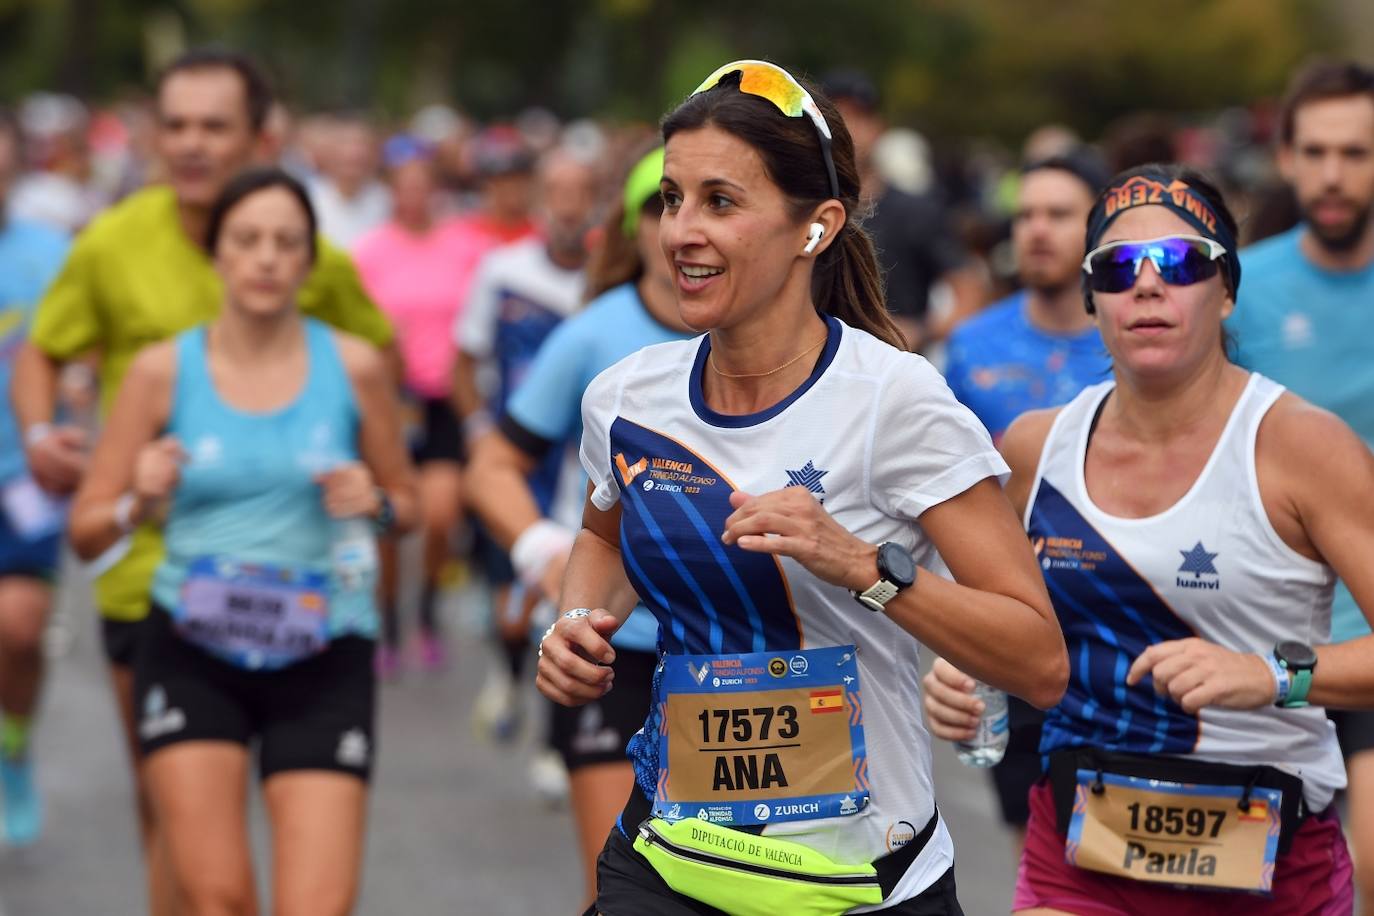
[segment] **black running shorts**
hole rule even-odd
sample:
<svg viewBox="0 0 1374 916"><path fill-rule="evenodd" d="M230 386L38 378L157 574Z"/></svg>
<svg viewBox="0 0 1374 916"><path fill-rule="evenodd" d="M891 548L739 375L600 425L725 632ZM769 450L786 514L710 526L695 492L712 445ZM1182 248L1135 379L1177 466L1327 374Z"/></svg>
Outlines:
<svg viewBox="0 0 1374 916"><path fill-rule="evenodd" d="M651 686L657 659L657 653L617 649L613 669L615 676L613 689L603 697L578 707L568 707L554 703L551 724L551 744L561 755L569 772L587 765L627 761L626 746L629 740L644 724L649 709Z"/></svg>
<svg viewBox="0 0 1374 916"><path fill-rule="evenodd" d="M154 605L140 635L135 658L135 706L139 738L144 756L185 741L227 741L247 746L256 738L259 743L259 771L263 781L282 771L323 770L345 773L368 781L374 758L375 683L372 640L350 635L334 640L324 652L283 669L251 672L218 659L179 637L166 610Z"/></svg>
<svg viewBox="0 0 1374 916"><path fill-rule="evenodd" d="M1358 753L1374 750L1374 710L1328 710L1328 716L1335 724L1338 738L1343 755L1348 759Z"/></svg>
<svg viewBox="0 0 1374 916"><path fill-rule="evenodd" d="M144 621L126 621L102 617L101 622L102 644L109 664L116 667L128 669L134 667L139 633Z"/></svg>

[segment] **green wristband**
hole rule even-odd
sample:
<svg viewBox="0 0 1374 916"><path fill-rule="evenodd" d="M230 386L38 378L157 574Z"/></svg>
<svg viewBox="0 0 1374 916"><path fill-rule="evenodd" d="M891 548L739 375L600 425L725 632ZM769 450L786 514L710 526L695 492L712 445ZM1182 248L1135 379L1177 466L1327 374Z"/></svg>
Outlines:
<svg viewBox="0 0 1374 916"><path fill-rule="evenodd" d="M1289 670L1291 685L1287 696L1282 704L1283 708L1301 708L1309 705L1306 700L1313 680L1313 672L1309 669L1301 669L1297 670Z"/></svg>

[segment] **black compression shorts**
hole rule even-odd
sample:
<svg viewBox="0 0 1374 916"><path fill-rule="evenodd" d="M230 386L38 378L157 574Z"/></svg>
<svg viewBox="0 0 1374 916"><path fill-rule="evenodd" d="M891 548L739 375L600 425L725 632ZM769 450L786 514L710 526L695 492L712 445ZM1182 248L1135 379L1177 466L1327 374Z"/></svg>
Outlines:
<svg viewBox="0 0 1374 916"><path fill-rule="evenodd" d="M1342 753L1347 759L1358 753L1374 750L1374 710L1328 710L1328 716L1335 724Z"/></svg>
<svg viewBox="0 0 1374 916"><path fill-rule="evenodd" d="M259 742L259 771L263 781L280 771L323 770L345 773L368 781L374 757L375 678L373 668L374 641L354 635L335 639L324 652L280 670L249 671L210 655L177 635L168 612L154 605L140 632L135 660L135 697L140 745L145 756L181 742L201 740L227 741L248 746L255 737Z"/></svg>
<svg viewBox="0 0 1374 916"><path fill-rule="evenodd" d="M613 689L603 697L578 707L568 707L554 703L551 726L551 744L562 756L568 771L595 764L627 761L626 746L631 736L643 726L648 712L653 674L657 663L657 653L617 648L613 669L615 676Z"/></svg>

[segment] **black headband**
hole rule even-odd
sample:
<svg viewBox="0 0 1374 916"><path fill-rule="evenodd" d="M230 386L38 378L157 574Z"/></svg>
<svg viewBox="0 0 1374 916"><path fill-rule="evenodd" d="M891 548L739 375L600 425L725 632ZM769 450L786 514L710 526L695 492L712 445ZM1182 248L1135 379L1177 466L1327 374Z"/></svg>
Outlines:
<svg viewBox="0 0 1374 916"><path fill-rule="evenodd" d="M1110 188L1101 195L1089 216L1086 245L1089 252L1097 248L1105 231L1123 212L1139 206L1156 205L1170 209L1202 235L1219 242L1226 250L1222 263L1232 297L1237 294L1241 273L1241 267L1235 239L1227 225L1196 190L1180 179L1173 179L1167 185L1160 180L1142 175L1136 175ZM1087 300L1089 312L1094 311L1090 295Z"/></svg>

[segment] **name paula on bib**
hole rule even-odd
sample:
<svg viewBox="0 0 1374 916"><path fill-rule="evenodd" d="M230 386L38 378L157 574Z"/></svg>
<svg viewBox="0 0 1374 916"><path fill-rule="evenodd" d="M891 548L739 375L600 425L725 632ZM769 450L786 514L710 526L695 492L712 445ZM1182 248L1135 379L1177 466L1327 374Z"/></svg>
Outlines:
<svg viewBox="0 0 1374 916"><path fill-rule="evenodd" d="M1200 852L1196 847L1183 852L1165 852L1148 849L1145 844L1137 841L1127 841L1122 868L1127 872L1137 871L1147 875L1173 875L1193 877L1198 876L1216 876L1217 860L1215 855Z"/></svg>

